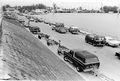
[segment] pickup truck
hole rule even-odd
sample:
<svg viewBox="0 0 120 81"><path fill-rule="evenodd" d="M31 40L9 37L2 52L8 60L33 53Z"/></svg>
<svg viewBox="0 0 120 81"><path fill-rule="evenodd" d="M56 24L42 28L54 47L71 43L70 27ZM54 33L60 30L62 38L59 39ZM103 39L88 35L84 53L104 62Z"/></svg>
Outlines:
<svg viewBox="0 0 120 81"><path fill-rule="evenodd" d="M75 65L77 71L79 72L94 71L94 69L98 70L98 69L100 65L100 64L99 60L97 56L85 50L77 49L73 49L73 50L68 51L70 52L64 52L64 60L71 63L71 64Z"/></svg>

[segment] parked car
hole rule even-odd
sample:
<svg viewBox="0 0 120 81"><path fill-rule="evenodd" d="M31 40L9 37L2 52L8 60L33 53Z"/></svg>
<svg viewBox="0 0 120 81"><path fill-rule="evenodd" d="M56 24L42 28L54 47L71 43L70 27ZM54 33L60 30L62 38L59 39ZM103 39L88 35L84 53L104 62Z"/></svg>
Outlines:
<svg viewBox="0 0 120 81"><path fill-rule="evenodd" d="M53 26L58 27L64 27L64 23L55 23L55 25Z"/></svg>
<svg viewBox="0 0 120 81"><path fill-rule="evenodd" d="M5 15L3 16L7 19L11 19L10 15Z"/></svg>
<svg viewBox="0 0 120 81"><path fill-rule="evenodd" d="M31 26L30 28L29 26L29 30L34 34L37 34L41 32L40 28L35 26Z"/></svg>
<svg viewBox="0 0 120 81"><path fill-rule="evenodd" d="M52 30L54 30L60 33L67 33L67 29L64 27L52 27Z"/></svg>
<svg viewBox="0 0 120 81"><path fill-rule="evenodd" d="M67 29L69 30L68 31L73 34L79 34L80 33L80 29L79 31L78 27L71 27Z"/></svg>
<svg viewBox="0 0 120 81"><path fill-rule="evenodd" d="M24 16L28 19L31 19L31 16L26 16L28 15Z"/></svg>
<svg viewBox="0 0 120 81"><path fill-rule="evenodd" d="M26 23L25 22L25 20L23 19L18 19L17 21L22 24Z"/></svg>
<svg viewBox="0 0 120 81"><path fill-rule="evenodd" d="M90 44L94 46L102 46L102 48L105 44L105 37L103 36L98 35L94 34L87 34L85 38L85 42Z"/></svg>
<svg viewBox="0 0 120 81"><path fill-rule="evenodd" d="M108 46L115 47L119 47L120 45L120 41L117 40L112 38L113 37L107 37L106 35L105 39L107 47Z"/></svg>
<svg viewBox="0 0 120 81"><path fill-rule="evenodd" d="M35 20L36 24L38 22L43 22L42 19L36 18Z"/></svg>
<svg viewBox="0 0 120 81"><path fill-rule="evenodd" d="M31 27L28 23L24 22L22 25L26 28L30 28Z"/></svg>
<svg viewBox="0 0 120 81"><path fill-rule="evenodd" d="M50 22L49 25L52 26L50 25L55 26L55 22Z"/></svg>
<svg viewBox="0 0 120 81"><path fill-rule="evenodd" d="M60 44L56 41L52 39L47 39L47 44L48 46L53 45L57 45Z"/></svg>
<svg viewBox="0 0 120 81"><path fill-rule="evenodd" d="M116 52L115 55L116 56L120 59L120 51L118 52Z"/></svg>
<svg viewBox="0 0 120 81"><path fill-rule="evenodd" d="M40 40L43 36L46 40L47 39L51 36L43 33L39 33L38 36L38 37Z"/></svg>
<svg viewBox="0 0 120 81"><path fill-rule="evenodd" d="M45 24L49 24L50 22L47 20L44 21Z"/></svg>
<svg viewBox="0 0 120 81"><path fill-rule="evenodd" d="M36 19L30 18L29 21L34 22L35 20Z"/></svg>
<svg viewBox="0 0 120 81"><path fill-rule="evenodd" d="M64 56L64 60L71 63L76 66L76 70L79 72L93 71L94 69L98 69L100 67L100 63L98 57L95 55L85 50L78 49L74 49L72 50L68 51L70 52L65 52Z"/></svg>

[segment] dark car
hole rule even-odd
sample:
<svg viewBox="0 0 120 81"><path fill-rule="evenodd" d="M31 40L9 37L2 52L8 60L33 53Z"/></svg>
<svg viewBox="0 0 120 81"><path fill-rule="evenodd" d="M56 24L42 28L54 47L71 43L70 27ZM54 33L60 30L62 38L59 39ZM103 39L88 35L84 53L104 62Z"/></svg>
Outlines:
<svg viewBox="0 0 120 81"><path fill-rule="evenodd" d="M6 19L10 19L12 18L8 15L4 15L4 16Z"/></svg>
<svg viewBox="0 0 120 81"><path fill-rule="evenodd" d="M42 19L36 18L35 20L36 24L38 22L43 22Z"/></svg>
<svg viewBox="0 0 120 81"><path fill-rule="evenodd" d="M104 36L100 36L95 34L87 34L85 38L85 42L93 45L94 46L103 46L101 47L105 46L105 37Z"/></svg>
<svg viewBox="0 0 120 81"><path fill-rule="evenodd" d="M33 34L37 34L41 32L39 27L33 26L31 27L29 27L29 29Z"/></svg>
<svg viewBox="0 0 120 81"><path fill-rule="evenodd" d="M67 29L64 27L53 27L52 30L54 30L60 33L67 33Z"/></svg>
<svg viewBox="0 0 120 81"><path fill-rule="evenodd" d="M67 29L69 30L68 31L73 34L79 34L80 33L80 29L79 31L78 27L71 27Z"/></svg>
<svg viewBox="0 0 120 81"><path fill-rule="evenodd" d="M99 60L97 56L85 50L77 49L73 49L73 50L68 51L70 52L63 52L65 53L64 56L64 60L71 63L76 66L76 70L79 72L93 71L94 69L98 69L100 65L100 64Z"/></svg>
<svg viewBox="0 0 120 81"><path fill-rule="evenodd" d="M40 39L44 37L45 39L49 39L50 35L48 35L43 33L39 33L38 36L39 40Z"/></svg>
<svg viewBox="0 0 120 81"><path fill-rule="evenodd" d="M48 46L53 45L57 45L60 44L56 41L52 39L47 39L47 44Z"/></svg>
<svg viewBox="0 0 120 81"><path fill-rule="evenodd" d="M116 52L115 55L116 56L120 59L120 52Z"/></svg>
<svg viewBox="0 0 120 81"><path fill-rule="evenodd" d="M25 23L25 20L23 19L18 19L17 21L22 25L26 24Z"/></svg>

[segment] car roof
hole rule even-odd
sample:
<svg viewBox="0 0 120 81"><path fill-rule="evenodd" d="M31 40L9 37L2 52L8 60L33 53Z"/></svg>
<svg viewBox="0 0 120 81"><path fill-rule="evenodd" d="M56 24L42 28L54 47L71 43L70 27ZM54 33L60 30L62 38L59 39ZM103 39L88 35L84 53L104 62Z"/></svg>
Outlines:
<svg viewBox="0 0 120 81"><path fill-rule="evenodd" d="M75 51L77 55L81 57L82 56L84 58L96 58L97 56L91 53L86 50L78 49L73 49L74 53Z"/></svg>
<svg viewBox="0 0 120 81"><path fill-rule="evenodd" d="M105 38L105 36L93 34L87 34L91 37L94 37Z"/></svg>
<svg viewBox="0 0 120 81"><path fill-rule="evenodd" d="M106 36L104 37L107 39L114 39L112 37Z"/></svg>
<svg viewBox="0 0 120 81"><path fill-rule="evenodd" d="M77 27L71 27L74 28L79 28Z"/></svg>
<svg viewBox="0 0 120 81"><path fill-rule="evenodd" d="M31 26L31 28L39 28L40 29L38 26Z"/></svg>

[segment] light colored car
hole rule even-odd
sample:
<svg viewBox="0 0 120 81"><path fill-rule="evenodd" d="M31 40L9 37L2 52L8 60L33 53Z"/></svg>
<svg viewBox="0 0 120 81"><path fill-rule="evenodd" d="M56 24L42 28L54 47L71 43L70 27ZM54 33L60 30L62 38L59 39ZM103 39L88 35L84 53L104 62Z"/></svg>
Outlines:
<svg viewBox="0 0 120 81"><path fill-rule="evenodd" d="M111 37L105 37L106 45L114 47L119 47L120 45L120 41L117 40Z"/></svg>
<svg viewBox="0 0 120 81"><path fill-rule="evenodd" d="M73 34L78 34L80 31L78 27L71 27L67 29L69 30L69 32Z"/></svg>

